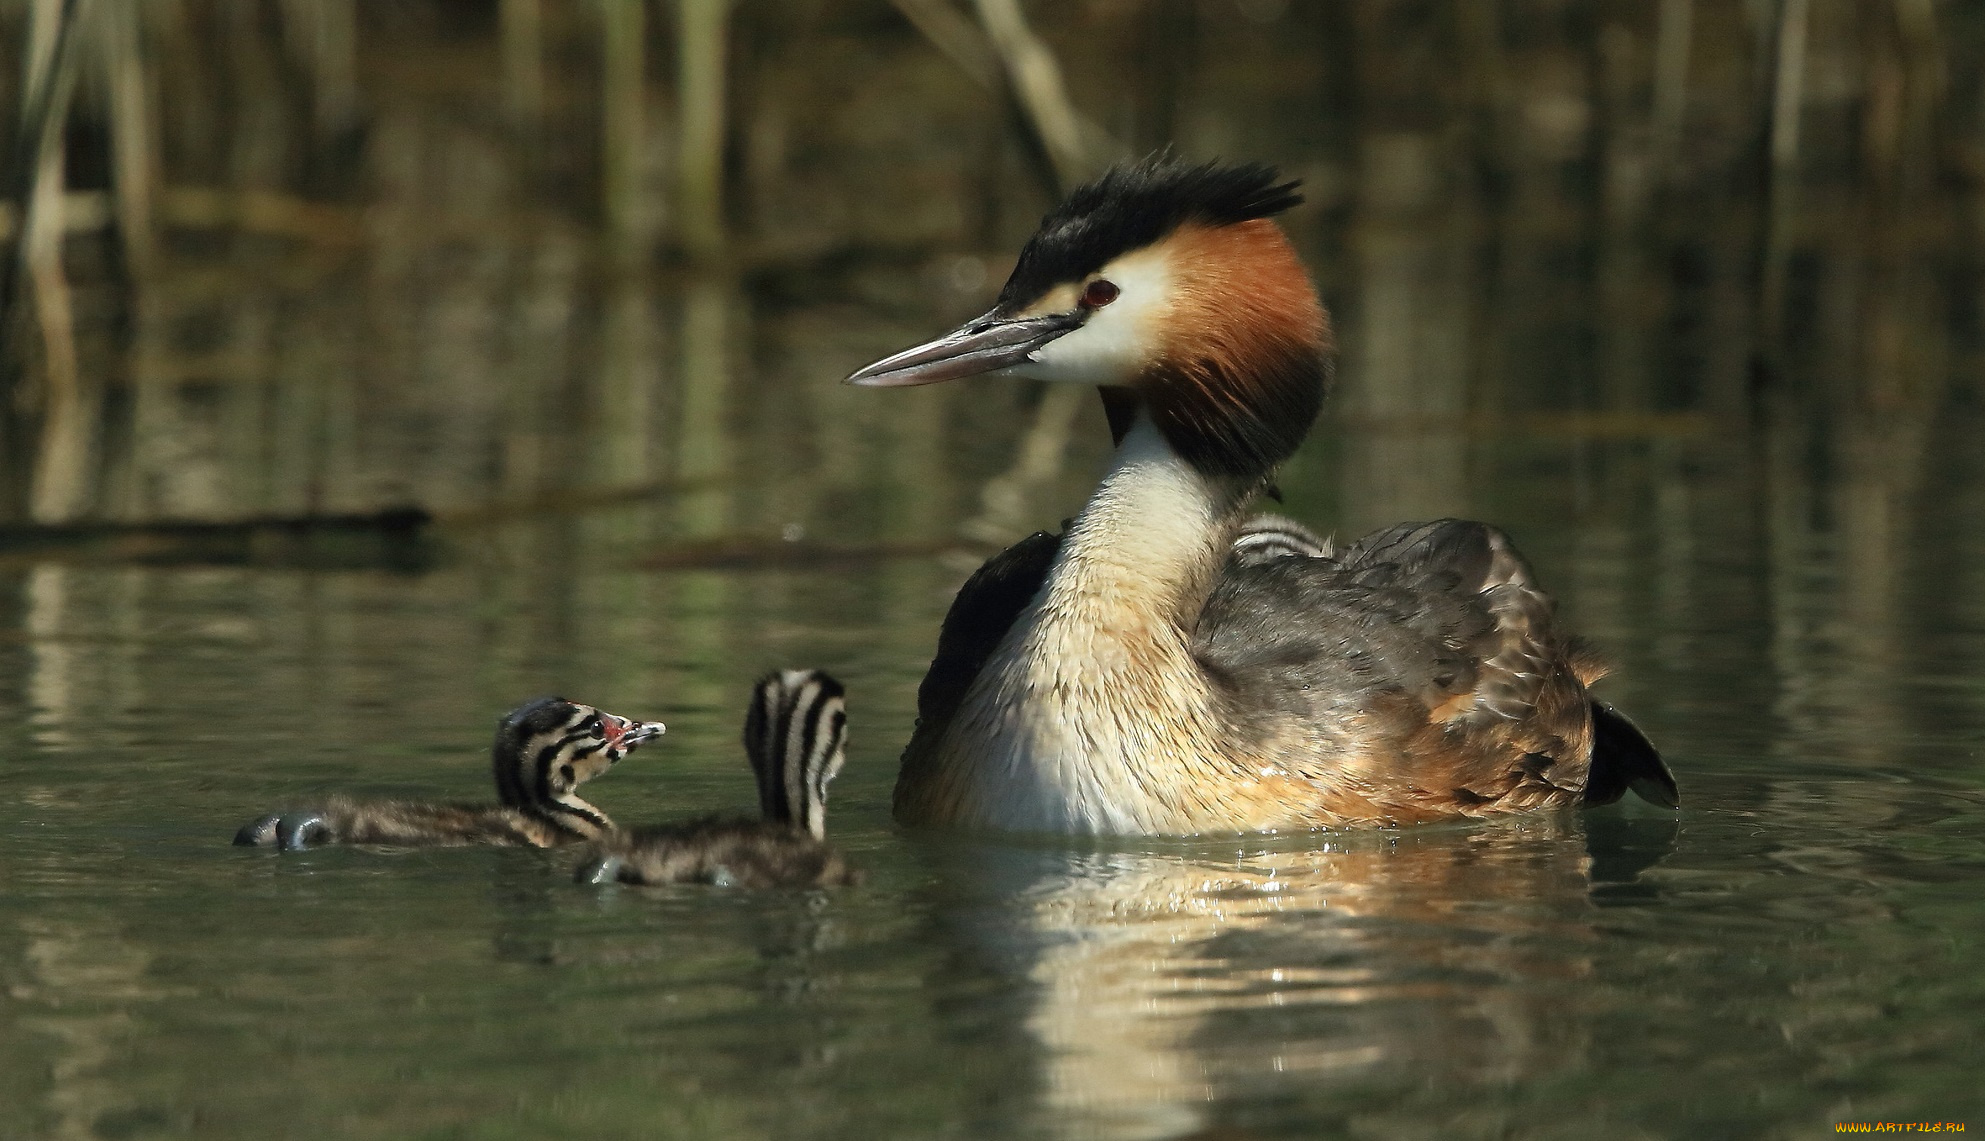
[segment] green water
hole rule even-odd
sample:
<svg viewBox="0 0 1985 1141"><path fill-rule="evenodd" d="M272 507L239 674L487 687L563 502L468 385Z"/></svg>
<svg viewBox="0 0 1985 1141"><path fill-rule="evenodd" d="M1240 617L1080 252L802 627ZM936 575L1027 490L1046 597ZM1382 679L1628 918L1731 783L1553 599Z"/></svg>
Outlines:
<svg viewBox="0 0 1985 1141"><path fill-rule="evenodd" d="M1816 1136L1838 1120L1977 1120L1985 852L1985 494L1975 412L1956 413L1924 434L1923 481L1880 559L1856 550L1845 479L1771 487L1796 501L1778 526L1751 509L1769 466L1753 438L1476 444L1465 449L1569 611L1621 664L1609 691L1667 751L1685 792L1678 818L1637 805L1501 824L1339 836L1101 845L904 835L888 821L887 793L932 634L961 571L936 557L780 570L635 571L568 554L585 527L634 526L642 506L575 528L555 519L454 540L429 573L43 565L6 572L0 708L0 1133L7 1136L692 1137L1361 1137ZM570 855L529 851L244 851L226 841L249 816L324 790L473 799L484 791L487 727L517 699L548 688L671 725L669 735L594 786L596 801L627 823L751 803L735 738L744 686L771 664L822 664L848 681L855 737L831 815L835 837L870 876L860 889L818 894L582 888L569 883ZM1576 472L1605 489L1605 506L1563 511ZM1356 441L1320 440L1326 460Z"/></svg>
<svg viewBox="0 0 1985 1141"><path fill-rule="evenodd" d="M81 384L39 489L7 500L94 520L219 519L424 506L439 520L420 550L196 549L112 540L69 551L0 545L0 1138L1497 1138L1813 1138L1855 1121L1985 1122L1985 311L1980 311L1976 13L1965 5L1817 5L1800 200L1770 228L1754 196L1766 5L1696 5L1696 65L1666 190L1651 149L1657 28L1688 4L1493 6L1032 3L1083 111L1129 146L1272 160L1307 179L1311 202L1285 219L1338 322L1342 382L1317 435L1281 476L1290 514L1338 534L1453 513L1502 524L1615 671L1600 691L1645 727L1682 782L1681 813L1645 807L1408 831L1111 844L902 833L887 815L896 759L945 605L985 550L1071 515L1102 466L1107 433L1093 398L988 381L884 393L838 386L849 370L982 311L1047 199L1003 103L916 34L888 4L736 5L733 249L707 272L602 241L595 5L366 4L352 57L305 83L297 5L148 5L162 131L159 251L149 275L125 283L102 236L70 240ZM482 799L495 718L548 690L670 727L586 794L627 825L751 805L737 734L748 683L772 666L822 666L848 684L852 739L829 828L868 881L830 893L579 888L567 852L241 851L228 841L253 816L326 794ZM673 219L674 41L654 42L642 193ZM1933 18L1952 35L1948 70L1918 75L1917 48L1879 38ZM550 31L515 54L497 51L497 17L544 10ZM548 68L545 107L508 99L516 59Z"/></svg>

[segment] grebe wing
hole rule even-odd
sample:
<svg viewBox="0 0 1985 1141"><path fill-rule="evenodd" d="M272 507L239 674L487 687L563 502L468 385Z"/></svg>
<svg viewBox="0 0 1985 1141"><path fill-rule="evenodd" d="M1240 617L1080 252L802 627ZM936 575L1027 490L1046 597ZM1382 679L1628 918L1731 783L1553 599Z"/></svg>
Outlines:
<svg viewBox="0 0 1985 1141"><path fill-rule="evenodd" d="M1362 538L1343 553L1343 564L1355 582L1385 600L1371 620L1398 624L1434 643L1433 670L1422 682L1422 693L1446 706L1447 720L1478 725L1533 716L1556 667L1567 666L1581 687L1604 675L1603 665L1555 628L1553 600L1539 587L1528 564L1500 530L1479 522L1445 519L1427 523L1401 524Z"/></svg>
<svg viewBox="0 0 1985 1141"><path fill-rule="evenodd" d="M1308 728L1314 748L1336 756L1370 755L1374 743L1412 769L1398 777L1423 788L1409 796L1535 800L1576 792L1585 805L1611 803L1629 789L1653 804L1677 806L1677 783L1649 741L1627 718L1585 691L1605 671L1595 657L1555 626L1552 602L1502 531L1478 522L1442 520L1396 526L1370 535L1332 555L1230 563L1203 613L1193 646L1201 663L1265 735L1294 723Z"/></svg>
<svg viewBox="0 0 1985 1141"><path fill-rule="evenodd" d="M1576 639L1556 630L1553 603L1504 532L1484 524L1444 519L1433 523L1401 525L1366 537L1345 553L1345 560L1361 578L1413 583L1419 596L1470 589L1493 623L1460 647L1474 660L1471 709L1462 711L1462 722L1478 726L1500 719L1559 725L1568 745L1587 739L1583 804L1611 804L1630 789L1647 802L1670 809L1680 805L1677 782L1654 746L1635 724L1611 705L1591 698L1584 689L1606 673L1603 664ZM1571 732L1581 711L1566 704L1573 693L1582 698L1591 736ZM1562 684L1567 670L1578 684L1574 691Z"/></svg>
<svg viewBox="0 0 1985 1141"><path fill-rule="evenodd" d="M1583 684L1600 672L1552 624L1550 598L1537 588L1528 568L1499 531L1479 523L1444 520L1389 527L1329 557L1279 558L1229 566L1204 609L1193 646L1202 665L1265 737L1298 725L1325 755L1394 754L1417 771L1398 775L1426 787L1430 795L1500 799L1522 788L1539 797L1583 791L1593 728Z"/></svg>
<svg viewBox="0 0 1985 1141"><path fill-rule="evenodd" d="M1038 531L988 559L958 591L942 625L935 655L918 691L918 735L940 732L956 711L970 685L1026 605L1040 590L1062 543L1062 535Z"/></svg>

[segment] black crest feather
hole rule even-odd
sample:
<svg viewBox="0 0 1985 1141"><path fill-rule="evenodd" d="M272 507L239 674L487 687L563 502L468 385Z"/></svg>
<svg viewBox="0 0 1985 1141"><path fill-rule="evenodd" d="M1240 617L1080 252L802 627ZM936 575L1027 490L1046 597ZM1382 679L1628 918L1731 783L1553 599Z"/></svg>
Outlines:
<svg viewBox="0 0 1985 1141"><path fill-rule="evenodd" d="M499 720L498 735L522 739L557 727L568 714L571 703L560 696L542 696L530 700L507 713Z"/></svg>
<svg viewBox="0 0 1985 1141"><path fill-rule="evenodd" d="M1280 181L1275 167L1260 163L1192 165L1162 150L1134 163L1116 165L1095 180L1072 191L1044 220L1025 246L997 302L1001 310L1019 309L1057 284L1086 278L1118 255L1151 245L1187 222L1219 227L1271 216L1301 203L1297 181Z"/></svg>

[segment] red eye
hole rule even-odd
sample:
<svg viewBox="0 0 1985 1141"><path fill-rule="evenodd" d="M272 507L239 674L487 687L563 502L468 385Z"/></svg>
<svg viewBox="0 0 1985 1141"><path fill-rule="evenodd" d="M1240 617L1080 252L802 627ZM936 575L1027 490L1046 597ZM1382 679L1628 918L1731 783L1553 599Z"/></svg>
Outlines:
<svg viewBox="0 0 1985 1141"><path fill-rule="evenodd" d="M1119 287L1106 280L1099 279L1091 282L1085 289L1080 303L1085 308L1094 309L1103 307L1116 300L1120 293Z"/></svg>

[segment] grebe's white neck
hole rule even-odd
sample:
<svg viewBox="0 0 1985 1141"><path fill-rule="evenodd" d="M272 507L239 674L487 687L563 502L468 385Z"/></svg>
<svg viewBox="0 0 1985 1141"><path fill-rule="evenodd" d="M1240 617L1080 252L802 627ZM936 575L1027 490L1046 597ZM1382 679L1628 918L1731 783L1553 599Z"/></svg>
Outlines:
<svg viewBox="0 0 1985 1141"><path fill-rule="evenodd" d="M1118 450L1112 466L1072 525L1041 591L1020 615L968 692L947 734L946 795L959 822L1009 829L1120 834L1200 831L1217 817L1200 799L1230 782L1232 774L1210 685L1190 653L1191 632L1223 560L1249 487L1205 475L1181 458L1147 417L1140 414Z"/></svg>
<svg viewBox="0 0 1985 1141"><path fill-rule="evenodd" d="M1115 454L1110 468L1070 526L1037 608L1061 613L1099 609L1110 612L1115 627L1134 614L1142 623L1188 625L1195 619L1222 561L1245 494L1232 481L1208 477L1183 459L1148 416L1139 412Z"/></svg>

